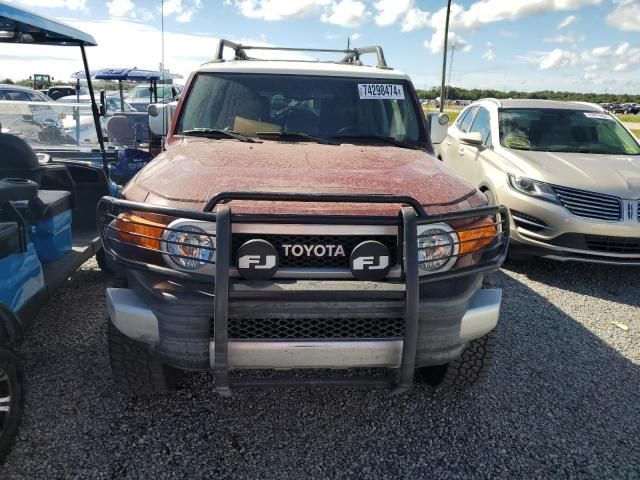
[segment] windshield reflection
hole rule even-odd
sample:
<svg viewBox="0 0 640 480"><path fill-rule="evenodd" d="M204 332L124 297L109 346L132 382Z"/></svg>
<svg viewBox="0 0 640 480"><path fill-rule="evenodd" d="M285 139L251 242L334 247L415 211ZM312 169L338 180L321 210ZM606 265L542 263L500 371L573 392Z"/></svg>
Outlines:
<svg viewBox="0 0 640 480"><path fill-rule="evenodd" d="M11 134L20 137L36 148L41 148L50 146L55 148L79 146L95 148L99 147L95 126L90 106L86 103L34 102L10 101L0 101L0 120L1 132Z"/></svg>

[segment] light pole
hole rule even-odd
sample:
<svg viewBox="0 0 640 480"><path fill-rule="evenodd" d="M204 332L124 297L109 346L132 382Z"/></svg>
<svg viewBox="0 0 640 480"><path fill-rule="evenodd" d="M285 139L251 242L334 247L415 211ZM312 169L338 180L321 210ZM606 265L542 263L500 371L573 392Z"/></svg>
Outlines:
<svg viewBox="0 0 640 480"><path fill-rule="evenodd" d="M447 5L446 19L444 36L443 55L442 70L441 89L440 112L444 112L445 89L446 69L447 53L448 35L450 14L451 4L451 0L448 0Z"/></svg>

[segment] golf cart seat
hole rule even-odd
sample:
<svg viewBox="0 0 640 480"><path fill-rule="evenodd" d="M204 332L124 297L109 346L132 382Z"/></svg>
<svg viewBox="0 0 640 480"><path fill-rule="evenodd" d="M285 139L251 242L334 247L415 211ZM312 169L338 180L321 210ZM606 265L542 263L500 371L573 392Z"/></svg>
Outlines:
<svg viewBox="0 0 640 480"><path fill-rule="evenodd" d="M75 185L72 176L65 165L49 163L45 164L40 164L36 155L29 144L25 140L10 134L0 133L0 178L20 178L32 180L38 184L40 188L48 190L60 190L70 192L72 201L75 200Z"/></svg>
<svg viewBox="0 0 640 480"><path fill-rule="evenodd" d="M106 127L110 141L114 144L124 146L135 147L137 140L136 130L129 122L128 118L122 115L115 115L108 119Z"/></svg>

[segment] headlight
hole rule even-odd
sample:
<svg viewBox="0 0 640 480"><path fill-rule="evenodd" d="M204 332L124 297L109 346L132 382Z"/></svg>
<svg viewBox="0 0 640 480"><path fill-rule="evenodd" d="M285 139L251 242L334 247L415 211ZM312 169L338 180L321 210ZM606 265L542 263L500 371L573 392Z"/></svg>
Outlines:
<svg viewBox="0 0 640 480"><path fill-rule="evenodd" d="M511 188L521 193L555 203L559 203L558 199L553 189L550 185L524 177L519 177L512 174L508 174L508 182Z"/></svg>
<svg viewBox="0 0 640 480"><path fill-rule="evenodd" d="M449 269L456 262L459 249L459 241L457 235L449 225L443 223L441 224L427 225L423 227L419 227L417 240L418 246L418 261L420 274L425 274L437 271L443 271Z"/></svg>
<svg viewBox="0 0 640 480"><path fill-rule="evenodd" d="M166 253L164 258L180 269L189 270L198 270L215 261L215 250L216 246L215 237L204 229L211 225L206 222L196 222L184 220L177 220L168 226L163 237L163 249Z"/></svg>

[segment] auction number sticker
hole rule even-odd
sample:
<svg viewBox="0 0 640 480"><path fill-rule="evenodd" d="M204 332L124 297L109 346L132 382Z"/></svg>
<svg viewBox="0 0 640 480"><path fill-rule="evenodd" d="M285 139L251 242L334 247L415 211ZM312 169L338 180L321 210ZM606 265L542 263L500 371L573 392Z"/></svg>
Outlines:
<svg viewBox="0 0 640 480"><path fill-rule="evenodd" d="M603 113L585 112L584 115L588 118L600 119L609 120L613 120L613 119L609 114Z"/></svg>
<svg viewBox="0 0 640 480"><path fill-rule="evenodd" d="M358 84L359 98L362 99L389 99L404 100L405 98L403 86L396 84Z"/></svg>

